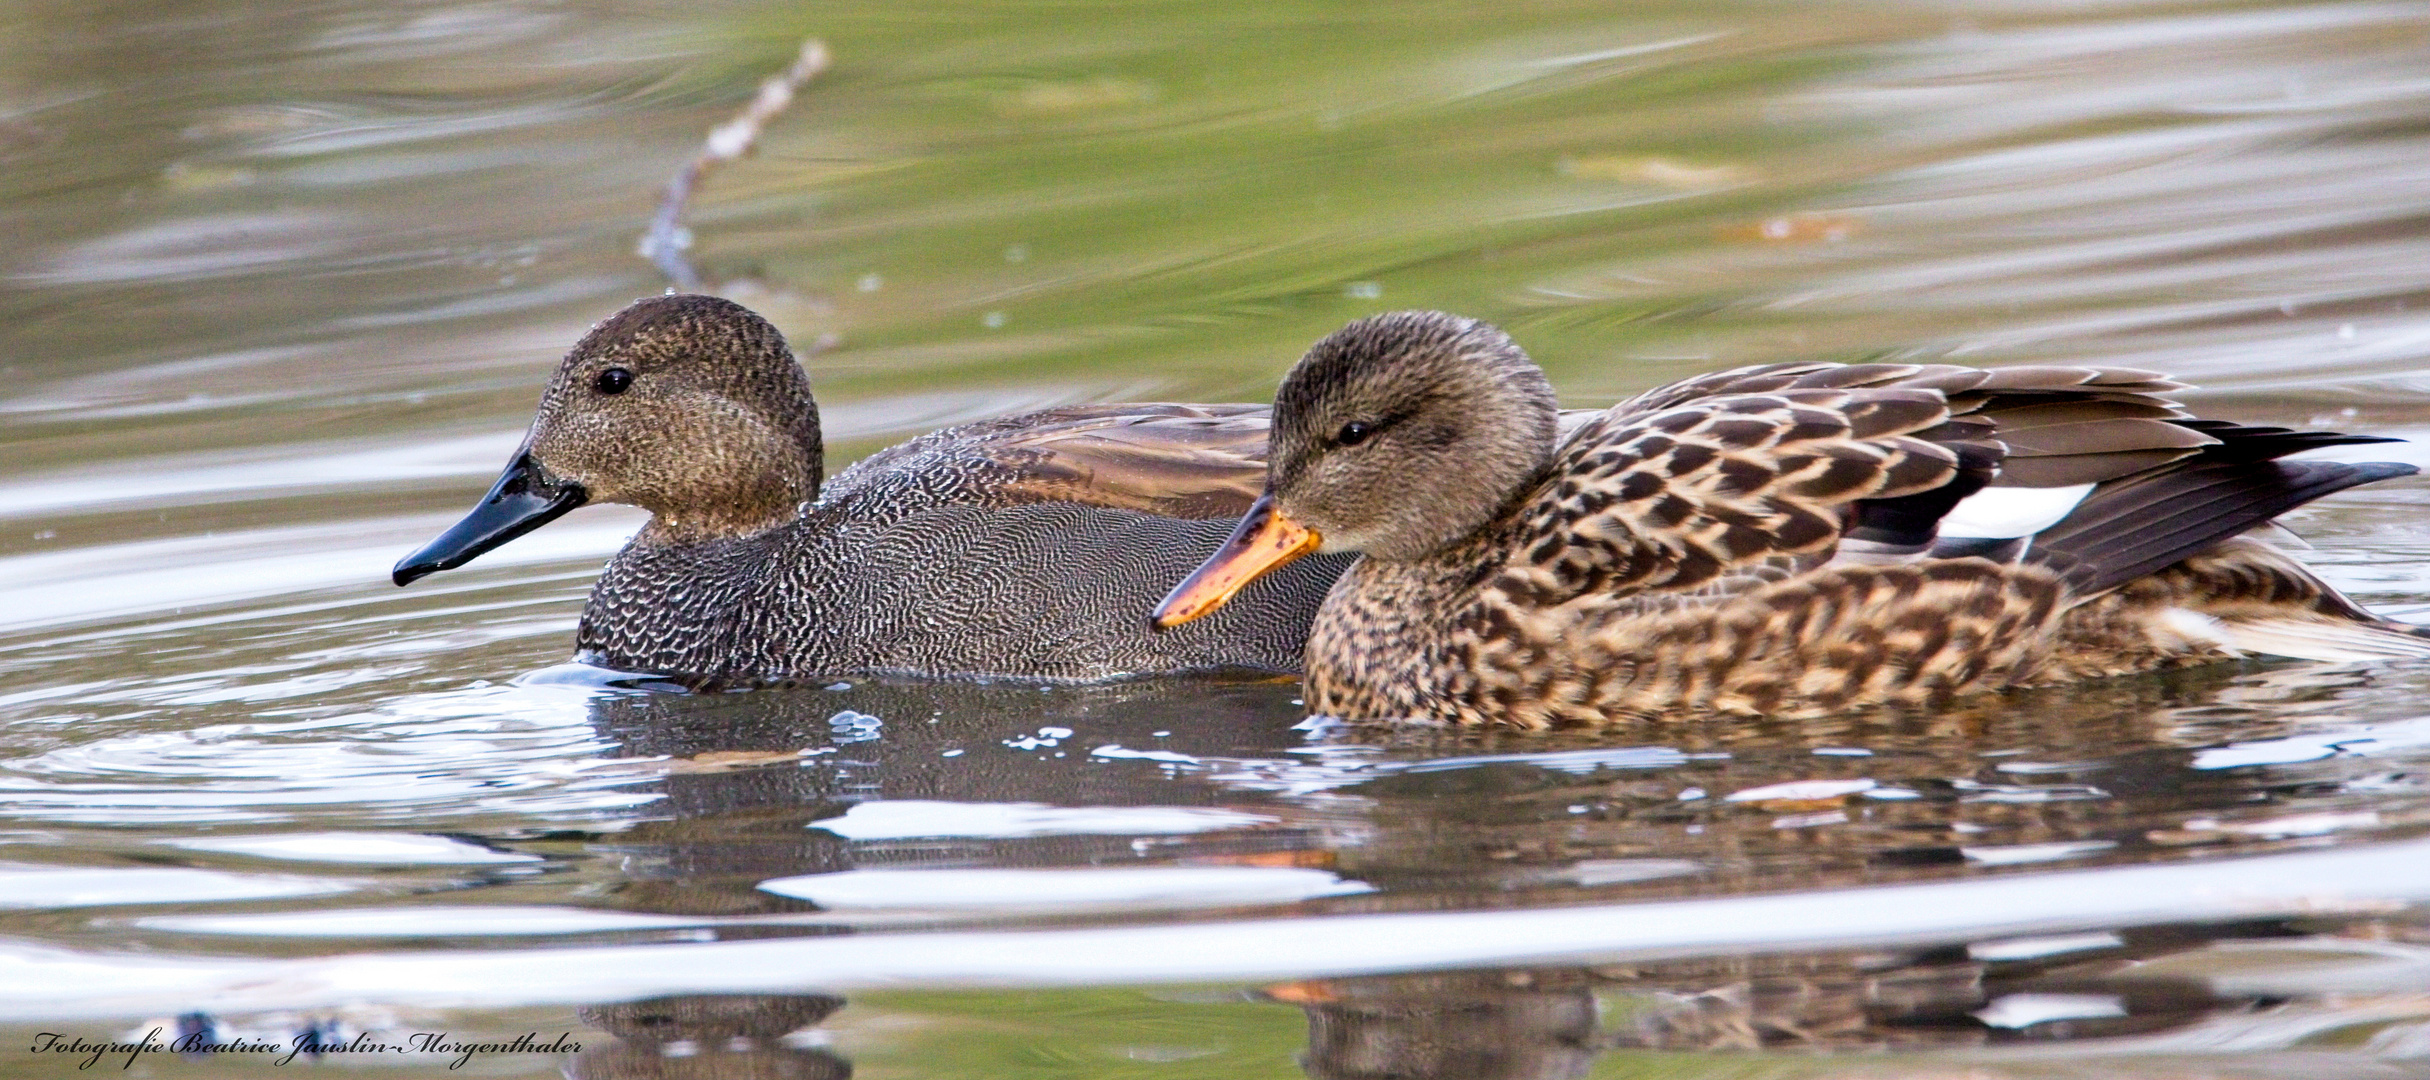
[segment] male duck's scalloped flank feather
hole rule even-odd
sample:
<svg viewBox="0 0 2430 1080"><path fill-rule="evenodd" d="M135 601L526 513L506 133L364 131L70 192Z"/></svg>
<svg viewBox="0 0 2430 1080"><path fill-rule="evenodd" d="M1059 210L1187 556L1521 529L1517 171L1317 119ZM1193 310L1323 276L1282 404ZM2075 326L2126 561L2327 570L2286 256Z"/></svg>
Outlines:
<svg viewBox="0 0 2430 1080"><path fill-rule="evenodd" d="M1496 328L1441 313L1411 312L1362 319L1316 344L1279 387L1266 491L1222 550L1165 599L1155 621L1174 626L1215 608L1241 584L1306 552L1365 552L1319 609L1307 649L1308 708L1321 715L1540 728L1620 717L1707 713L1789 716L2137 671L2256 653L2335 660L2430 656L2426 631L2374 617L2257 537L2277 514L2345 487L2417 471L2408 464L2277 460L2310 447L2389 440L2197 420L2164 395L2182 386L2145 371L2100 368L1796 363L1734 369L1665 386L1608 409L1556 444L1553 396L1540 371Z"/></svg>
<svg viewBox="0 0 2430 1080"><path fill-rule="evenodd" d="M1253 597L1238 617L1182 638L1148 633L1138 614L1219 542L1261 483L1268 411L1264 406L1152 404L1082 406L989 420L928 434L875 454L823 482L823 443L808 380L776 329L747 309L713 296L679 295L641 300L598 325L573 348L549 383L526 441L492 491L461 523L395 567L399 585L463 563L587 501L622 502L650 509L654 518L604 569L583 612L576 643L582 658L618 669L659 673L696 686L746 685L875 672L1074 680L1219 667L1296 671L1311 615L1347 558L1312 566Z"/></svg>

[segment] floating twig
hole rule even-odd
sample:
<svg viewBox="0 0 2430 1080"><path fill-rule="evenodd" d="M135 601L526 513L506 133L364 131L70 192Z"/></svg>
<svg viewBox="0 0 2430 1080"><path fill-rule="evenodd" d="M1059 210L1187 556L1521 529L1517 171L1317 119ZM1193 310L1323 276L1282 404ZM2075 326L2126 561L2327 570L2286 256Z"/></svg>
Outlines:
<svg viewBox="0 0 2430 1080"><path fill-rule="evenodd" d="M765 125L789 106L798 90L829 65L829 53L822 40L815 38L806 40L789 69L763 80L754 99L732 119L710 130L701 151L670 180L655 218L639 245L638 253L649 259L681 289L688 292L702 291L706 284L687 254L692 236L682 221L692 194L710 170L752 152Z"/></svg>

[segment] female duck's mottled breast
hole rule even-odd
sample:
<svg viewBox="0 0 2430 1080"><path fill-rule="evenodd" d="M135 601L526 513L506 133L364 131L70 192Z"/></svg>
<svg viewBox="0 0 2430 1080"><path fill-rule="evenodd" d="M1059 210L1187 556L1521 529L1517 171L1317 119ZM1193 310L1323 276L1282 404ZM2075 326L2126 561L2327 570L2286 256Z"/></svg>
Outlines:
<svg viewBox="0 0 2430 1080"><path fill-rule="evenodd" d="M1795 715L2216 659L2251 652L2332 660L2430 655L2430 637L2365 612L2287 557L2242 535L2305 501L2414 467L2278 460L2309 447L2386 440L2197 420L2163 395L2179 386L2150 373L2099 368L1785 364L1726 371L1651 391L1588 422L1555 449L1541 374L1499 330L1439 313L1399 313L1357 322L1315 346L1278 391L1270 482L1235 541L1173 593L1159 617L1175 623L1219 605L1225 590L1308 550L1365 552L1320 612L1309 645L1309 707L1334 716L1539 726L1668 713Z"/></svg>
<svg viewBox="0 0 2430 1080"><path fill-rule="evenodd" d="M987 421L924 436L873 456L825 483L816 409L799 366L775 329L737 304L699 295L645 299L593 329L560 365L522 449L488 496L462 523L397 566L399 584L460 564L589 500L634 503L654 516L603 573L583 614L577 649L592 662L710 685L768 683L864 672L1082 679L1219 667L1295 670L1308 621L1341 565L1320 564L1263 592L1239 618L1187 636L1150 635L1141 616L1171 577L1201 559L1250 500L1262 471L1267 411L1258 406L1097 405Z"/></svg>

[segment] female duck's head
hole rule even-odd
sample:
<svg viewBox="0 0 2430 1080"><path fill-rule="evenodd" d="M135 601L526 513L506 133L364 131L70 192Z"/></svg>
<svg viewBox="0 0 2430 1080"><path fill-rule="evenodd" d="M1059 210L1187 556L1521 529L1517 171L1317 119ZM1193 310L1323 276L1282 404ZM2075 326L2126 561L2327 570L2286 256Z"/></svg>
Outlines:
<svg viewBox="0 0 2430 1080"><path fill-rule="evenodd" d="M1317 343L1288 373L1277 392L1266 491L1225 546L1157 609L1156 626L1175 626L1213 610L1245 583L1306 553L1353 551L1384 560L1414 560L1456 544L1494 520L1517 492L1539 475L1551 456L1558 422L1557 399L1543 374L1505 334L1488 324L1438 312L1398 312L1358 320Z"/></svg>

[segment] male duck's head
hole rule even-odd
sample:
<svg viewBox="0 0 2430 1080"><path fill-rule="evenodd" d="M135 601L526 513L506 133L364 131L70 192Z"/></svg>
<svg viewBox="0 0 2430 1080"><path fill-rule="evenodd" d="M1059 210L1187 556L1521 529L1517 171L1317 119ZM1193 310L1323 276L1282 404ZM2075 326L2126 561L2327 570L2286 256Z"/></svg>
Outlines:
<svg viewBox="0 0 2430 1080"><path fill-rule="evenodd" d="M1154 625L1167 628L1211 612L1249 581L1309 552L1360 552L1384 560L1415 560L1454 545L1494 520L1515 494L1541 471L1550 458L1558 426L1558 401L1542 372L1507 335L1487 323L1438 312L1396 312L1359 319L1315 344L1284 378L1275 400L1266 489L1230 541L1158 607Z"/></svg>
<svg viewBox="0 0 2430 1080"><path fill-rule="evenodd" d="M438 570L454 568L589 501L626 503L654 514L648 537L665 541L747 535L790 520L816 494L823 475L819 421L806 376L776 328L742 306L708 295L672 295L641 300L596 326L566 356L545 391L530 431L510 464L480 504L458 524L396 565L392 575L399 586Z"/></svg>

